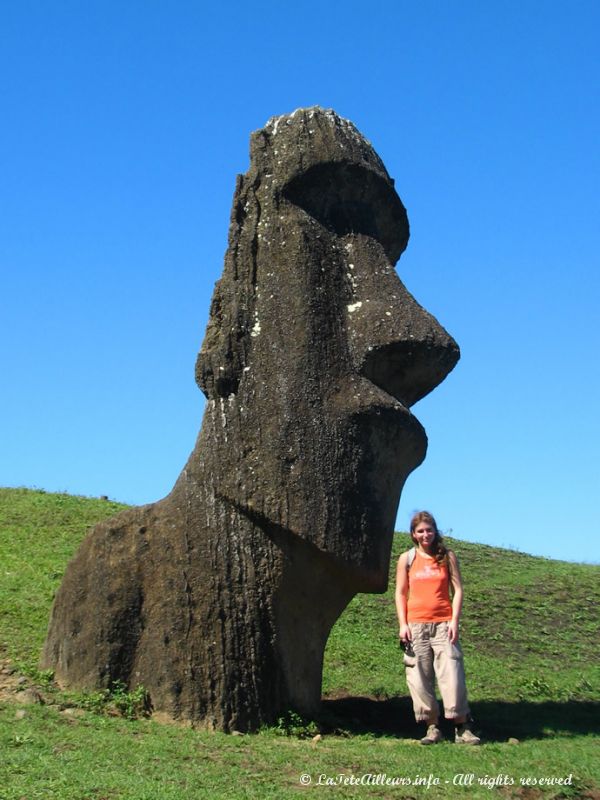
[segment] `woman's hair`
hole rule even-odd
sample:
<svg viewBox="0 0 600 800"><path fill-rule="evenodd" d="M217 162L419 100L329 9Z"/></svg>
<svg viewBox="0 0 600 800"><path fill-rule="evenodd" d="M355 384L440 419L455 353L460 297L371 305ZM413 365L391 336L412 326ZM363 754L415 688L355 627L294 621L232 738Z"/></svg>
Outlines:
<svg viewBox="0 0 600 800"><path fill-rule="evenodd" d="M414 532L418 525L424 522L430 525L435 532L435 537L432 546L432 553L438 563L444 562L447 558L447 551L433 515L427 511L421 511L414 514L410 523L410 532L412 540L416 543L414 536Z"/></svg>

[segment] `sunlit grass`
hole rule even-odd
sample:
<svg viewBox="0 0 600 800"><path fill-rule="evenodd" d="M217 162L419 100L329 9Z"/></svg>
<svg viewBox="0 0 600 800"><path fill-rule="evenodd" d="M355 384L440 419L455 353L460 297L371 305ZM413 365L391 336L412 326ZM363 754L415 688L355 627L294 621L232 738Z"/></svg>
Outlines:
<svg viewBox="0 0 600 800"><path fill-rule="evenodd" d="M323 686L326 699L322 718L308 722L291 714L274 727L254 735L229 736L122 716L144 710L125 689L117 686L112 694L71 695L57 691L48 674L36 671L51 603L67 562L89 526L123 507L106 501L24 490L0 490L0 657L28 676L22 687L38 686L46 704L21 705L13 687L0 696L0 800L120 800L198 800L202 798L293 798L303 792L350 797L396 798L423 797L580 798L600 790L597 731L600 707L600 655L597 642L600 600L600 568L534 558L521 553L448 540L460 559L467 590L462 633L473 712L485 739L482 748L460 748L447 741L431 749L418 746L398 646L392 580L386 594L357 596L334 627L326 650ZM396 535L390 573L400 552L410 546L407 535ZM572 776L569 785L537 785L538 778L564 780ZM384 779L405 780L403 785L386 785ZM310 775L310 784L302 786L301 775ZM475 781L467 786L454 785L457 780Z"/></svg>

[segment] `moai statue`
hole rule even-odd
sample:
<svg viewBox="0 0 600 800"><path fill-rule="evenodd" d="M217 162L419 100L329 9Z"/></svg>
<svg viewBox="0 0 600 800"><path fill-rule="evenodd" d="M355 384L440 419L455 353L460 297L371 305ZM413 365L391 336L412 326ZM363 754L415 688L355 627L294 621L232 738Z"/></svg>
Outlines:
<svg viewBox="0 0 600 800"><path fill-rule="evenodd" d="M274 118L252 136L250 169L237 179L223 274L215 288L207 331L196 365L196 381L208 400L197 444L169 496L157 503L126 511L92 529L68 567L53 608L42 661L63 685L94 688L120 681L131 688L141 684L148 690L153 707L175 718L226 731L247 731L272 722L288 707L309 715L319 710L324 647L332 626L355 593L386 590L395 516L404 480L425 458L427 438L409 408L444 379L460 357L456 343L404 288L394 267L409 238L406 211L380 158L353 124L329 110L313 108Z"/></svg>

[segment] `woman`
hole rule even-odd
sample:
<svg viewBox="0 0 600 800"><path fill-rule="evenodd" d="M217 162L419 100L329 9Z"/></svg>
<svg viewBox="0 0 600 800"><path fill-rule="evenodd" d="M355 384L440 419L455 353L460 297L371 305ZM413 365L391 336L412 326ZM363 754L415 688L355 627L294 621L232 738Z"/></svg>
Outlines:
<svg viewBox="0 0 600 800"><path fill-rule="evenodd" d="M400 628L399 634L404 653L407 684L411 694L416 720L427 724L427 731L420 743L426 745L435 744L443 738L438 724L439 707L435 694L435 680L437 679L444 706L445 717L452 720L455 726L455 743L477 745L481 740L471 732L468 720L470 713L468 703L462 654L458 641L463 595L462 581L456 555L444 546L434 518L430 513L423 511L414 515L411 521L410 532L415 548L401 555L398 562L395 599Z"/></svg>

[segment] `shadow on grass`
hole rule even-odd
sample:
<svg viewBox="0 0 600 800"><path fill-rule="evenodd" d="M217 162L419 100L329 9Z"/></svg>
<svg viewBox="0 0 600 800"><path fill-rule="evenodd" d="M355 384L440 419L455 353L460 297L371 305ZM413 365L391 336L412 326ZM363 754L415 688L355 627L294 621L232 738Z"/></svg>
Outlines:
<svg viewBox="0 0 600 800"><path fill-rule="evenodd" d="M520 740L544 738L558 734L583 735L600 733L600 702L588 701L576 701L508 702L497 701L472 702L473 728L481 733L484 742L505 742L512 737ZM392 735L402 738L416 738L422 735L422 726L415 724L410 697L398 697L382 699L357 696L340 696L323 698L321 722L325 727L354 734ZM442 719L441 725L447 735L451 734L451 723Z"/></svg>

